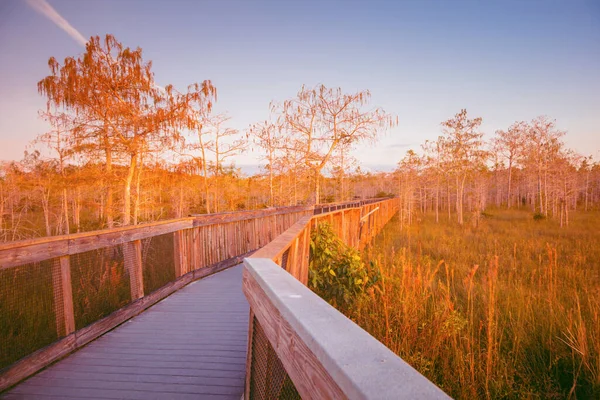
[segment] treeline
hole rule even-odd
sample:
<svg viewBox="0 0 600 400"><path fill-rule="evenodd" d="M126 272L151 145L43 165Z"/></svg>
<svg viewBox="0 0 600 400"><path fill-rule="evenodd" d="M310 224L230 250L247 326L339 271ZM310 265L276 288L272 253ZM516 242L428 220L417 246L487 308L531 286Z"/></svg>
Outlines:
<svg viewBox="0 0 600 400"><path fill-rule="evenodd" d="M308 204L376 195L375 187L365 183L374 178L363 174L351 175L351 160L347 153L356 143L375 139L380 132L395 124L395 119L380 109L367 108L370 96L369 92L346 93L320 85L314 88L302 87L295 98L270 106L272 119L255 125L241 133L229 126L230 116L213 112L218 90L209 80L191 84L181 91L171 85L159 86L155 81L151 62L143 60L142 50L125 47L110 34L103 38L91 37L82 56L66 58L62 63L51 57L48 63L50 74L38 82L38 90L47 100L47 108L40 113L53 129L38 137L22 161L3 164L0 179L0 239L6 241L134 224L160 219L181 217L193 213L207 213L283 205ZM235 165L236 157L250 147L259 147L266 155L265 175L246 177ZM326 179L324 171L332 172Z"/></svg>
<svg viewBox="0 0 600 400"><path fill-rule="evenodd" d="M43 236L48 236L107 228L107 217L110 211L107 207L106 195L108 187L112 187L114 224L121 225L118 213L123 207L123 197L119 190L127 171L121 164L113 167L111 180L106 179L104 164L89 164L82 166L68 166L60 174L56 160L44 160L35 152L27 155L23 160L0 165L0 212L3 217L0 232L0 241L11 241ZM209 168L207 180L194 164L188 163L171 164L162 161L145 164L133 187L133 207L132 224L207 213L207 204L215 212L265 208L269 206L269 178L263 174L248 176L231 164L223 167L222 173L215 177L214 168ZM342 192L340 178L323 177L322 202L328 202L388 196L394 188L395 182L389 173L357 173L345 176L345 196ZM289 175L276 175L273 181L275 206L307 205L314 191L309 175L293 176ZM204 187L208 184L208 198Z"/></svg>
<svg viewBox="0 0 600 400"><path fill-rule="evenodd" d="M600 202L600 165L590 156L586 157L566 147L562 139L567 132L557 129L555 122L544 116L538 117L529 122L516 122L506 130L498 130L490 141L485 141L480 130L481 118L469 118L465 109L452 118L442 123L443 134L436 140L424 142L420 155L410 149L399 163L396 172L399 194L402 200L401 221L405 224L412 223L417 213L434 212L436 221L445 216L462 224L468 219L476 224L487 207L529 208L537 220L550 217L559 221L561 226L568 226L570 211L598 209Z"/></svg>

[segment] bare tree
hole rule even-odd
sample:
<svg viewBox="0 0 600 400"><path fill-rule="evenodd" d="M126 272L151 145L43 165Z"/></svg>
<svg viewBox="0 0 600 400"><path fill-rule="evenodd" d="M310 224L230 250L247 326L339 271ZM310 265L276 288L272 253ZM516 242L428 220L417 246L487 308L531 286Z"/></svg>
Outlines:
<svg viewBox="0 0 600 400"><path fill-rule="evenodd" d="M99 37L93 37L87 42L85 54L77 59L70 57L61 65L53 57L49 61L51 74L38 83L39 91L47 96L49 106L64 107L78 120L80 128L72 131L81 151L102 151L105 155L106 172L110 180L115 152L119 154L127 165L127 171L123 180L123 196L122 225L128 225L131 221L131 187L142 154L156 147L164 148L182 139L177 128L185 125L188 119L189 103L209 90L179 94L170 85L162 88L155 84L150 62L144 62L141 48L133 50L124 46L111 35L107 35L102 42ZM112 226L112 190L109 184L107 194L108 225Z"/></svg>
<svg viewBox="0 0 600 400"><path fill-rule="evenodd" d="M208 120L208 124L214 145L206 149L214 154L215 196L215 212L218 212L218 202L220 178L225 173L224 165L225 161L230 158L240 154L247 148L247 137L240 137L239 131L225 126L231 118L223 114L219 114L214 116Z"/></svg>
<svg viewBox="0 0 600 400"><path fill-rule="evenodd" d="M487 154L483 149L483 134L478 130L483 120L480 118L469 119L467 115L467 110L463 109L453 118L442 123L445 136L445 150L449 156L451 171L455 178L456 190L456 206L458 223L462 225L464 223L463 210L465 183L469 174L478 169L485 161Z"/></svg>
<svg viewBox="0 0 600 400"><path fill-rule="evenodd" d="M521 157L526 136L529 128L527 122L516 122L509 127L507 131L500 130L496 131L496 135L492 140L492 151L503 159L507 161L508 174L507 181L507 205L510 209L512 205L512 183L513 169L515 165Z"/></svg>
<svg viewBox="0 0 600 400"><path fill-rule="evenodd" d="M396 124L398 120L379 108L364 110L370 99L370 91L364 91L348 94L344 93L341 88L331 89L321 84L312 89L303 86L295 98L286 101L281 105L273 107L280 113L280 121L291 136L292 140L289 144L294 150L300 152L306 166L311 170L314 179L315 197L315 203L320 203L320 181L321 173L330 160L335 150L342 145L350 147L357 143L367 141L374 141L382 131Z"/></svg>
<svg viewBox="0 0 600 400"><path fill-rule="evenodd" d="M440 193L441 190L440 185L444 170L442 167L442 152L444 147L443 142L443 137L439 137L436 141L427 141L421 146L425 153L424 162L433 175L435 182L435 219L436 223L439 223Z"/></svg>
<svg viewBox="0 0 600 400"><path fill-rule="evenodd" d="M69 125L71 118L65 113L55 110L48 110L42 113L42 117L51 124L52 129L45 133L38 136L36 142L45 144L49 148L53 150L58 155L58 172L60 175L61 183L60 181L62 195L61 220L64 223L63 234L70 234L69 213L67 183L65 170L66 166L66 162L72 151L73 144L72 140L71 129Z"/></svg>
<svg viewBox="0 0 600 400"><path fill-rule="evenodd" d="M194 138L187 144L187 148L193 152L200 152L200 156L190 155L196 164L202 168L205 203L205 208L207 213L211 212L209 197L208 164L208 151L213 149L214 143L207 137L209 133L208 128L210 121L213 104L217 97L217 91L210 81L205 81L200 84L196 83L192 85L188 88L188 93L192 94L188 102L188 116L186 125L194 134Z"/></svg>
<svg viewBox="0 0 600 400"><path fill-rule="evenodd" d="M401 200L400 214L401 226L403 226L405 222L409 225L412 224L414 215L415 193L421 177L423 163L423 159L416 154L413 150L408 150L405 156L398 164L397 172L399 183L399 196Z"/></svg>
<svg viewBox="0 0 600 400"><path fill-rule="evenodd" d="M249 130L249 134L253 139L255 144L259 146L266 154L263 158L267 163L268 176L269 182L269 202L268 204L271 208L274 204L274 179L275 163L278 149L280 148L282 139L281 134L281 127L275 123L268 121L264 121L264 122L252 125Z"/></svg>
<svg viewBox="0 0 600 400"><path fill-rule="evenodd" d="M534 119L529 126L527 130L523 159L527 167L536 179L537 192L535 198L534 209L541 214L548 215L548 177L549 167L552 160L557 157L563 145L560 139L565 133L557 129L555 122L544 116L541 116Z"/></svg>

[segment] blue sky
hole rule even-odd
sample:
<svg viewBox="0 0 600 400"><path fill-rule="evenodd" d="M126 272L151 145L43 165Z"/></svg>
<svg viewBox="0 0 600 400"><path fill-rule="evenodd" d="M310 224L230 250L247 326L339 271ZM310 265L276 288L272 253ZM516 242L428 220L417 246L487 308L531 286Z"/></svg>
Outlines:
<svg viewBox="0 0 600 400"><path fill-rule="evenodd" d="M157 82L183 88L190 83L210 78L219 90L218 110L230 113L233 127L242 129L267 117L269 101L293 97L302 84L339 86L348 91L370 89L373 103L399 116L399 126L382 138L377 145L354 152L363 165L394 165L409 148L417 149L423 141L439 136L441 122L466 107L470 115L484 118L483 130L488 136L514 122L545 114L557 120L558 126L567 131L566 144L584 154L600 158L600 1L343 1L223 1L47 0L50 5L85 37L110 33L127 46L143 48L145 59L152 60ZM50 20L34 10L25 0L0 0L0 160L20 159L28 142L48 128L36 113L46 103L36 90L36 83L48 74L47 61L51 55L60 60L83 52L82 46ZM237 164L257 164L257 152L250 152L237 160Z"/></svg>

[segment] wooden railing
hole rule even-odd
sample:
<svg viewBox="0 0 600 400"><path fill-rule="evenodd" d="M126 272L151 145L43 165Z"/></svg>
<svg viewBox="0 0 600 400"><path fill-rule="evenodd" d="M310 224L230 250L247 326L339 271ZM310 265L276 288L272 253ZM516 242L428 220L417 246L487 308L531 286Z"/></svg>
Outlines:
<svg viewBox="0 0 600 400"><path fill-rule="evenodd" d="M398 199L388 199L348 208L341 207L331 211L301 218L273 241L244 260L243 289L251 308L246 376L245 399L293 398L314 399L365 399L369 398L412 399L418 398L437 399L448 398L443 392L374 338L307 288L310 238L310 231L322 221L327 221L345 242L361 249L376 235L398 210Z"/></svg>
<svg viewBox="0 0 600 400"><path fill-rule="evenodd" d="M149 307L190 282L241 262L244 257L267 244L300 219L314 214L314 208L303 206L195 216L174 220L100 231L0 244L0 304L0 323L6 324L0 332L1 360L9 360L10 365L0 365L0 392L87 343ZM91 299L109 292L117 299L111 307L99 311ZM28 329L15 328L14 333L9 325L20 326L26 318L32 321ZM55 320L37 329L36 321L49 319ZM12 359L6 357L7 352L19 350ZM115 287L124 289L115 295Z"/></svg>

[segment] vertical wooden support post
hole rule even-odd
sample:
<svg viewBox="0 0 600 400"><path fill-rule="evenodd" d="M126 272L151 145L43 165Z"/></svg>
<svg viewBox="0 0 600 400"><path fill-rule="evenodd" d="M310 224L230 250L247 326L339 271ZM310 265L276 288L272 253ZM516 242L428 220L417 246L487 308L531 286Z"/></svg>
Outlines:
<svg viewBox="0 0 600 400"><path fill-rule="evenodd" d="M287 262L287 266L286 270L295 277L298 277L299 270L298 267L298 259L297 255L299 244L299 237L297 237L293 240L289 250Z"/></svg>
<svg viewBox="0 0 600 400"><path fill-rule="evenodd" d="M348 232L346 218L346 211L342 209L341 214L341 230L342 234L341 236L344 243L349 244L348 236Z"/></svg>
<svg viewBox="0 0 600 400"><path fill-rule="evenodd" d="M191 230L191 235L190 262L190 270L195 270L200 268L200 248L199 229L201 228L196 227Z"/></svg>
<svg viewBox="0 0 600 400"><path fill-rule="evenodd" d="M142 247L141 240L136 240L136 241L124 243L124 256L125 268L129 275L130 279L131 300L134 301L144 296L143 278L142 259Z"/></svg>
<svg viewBox="0 0 600 400"><path fill-rule="evenodd" d="M185 259L184 250L185 246L183 234L182 230L173 232L174 254L174 262L176 279L186 273L185 268Z"/></svg>
<svg viewBox="0 0 600 400"><path fill-rule="evenodd" d="M308 226L303 233L304 237L303 244L301 251L300 270L299 276L300 276L299 280L306 286L308 283L309 268L310 246L310 242L311 238L310 236L311 230Z"/></svg>
<svg viewBox="0 0 600 400"><path fill-rule="evenodd" d="M66 336L75 331L72 288L70 266L70 259L68 255L54 260L52 268L53 291L54 309L56 321L57 335L59 337Z"/></svg>

